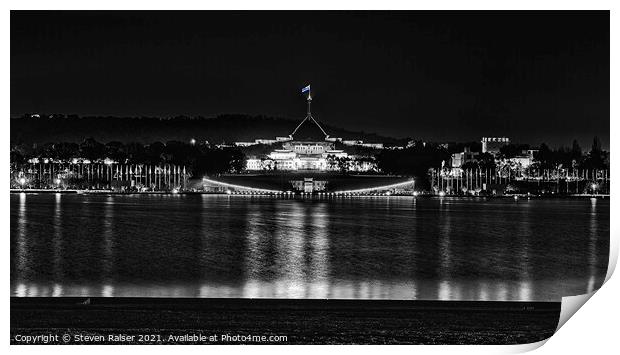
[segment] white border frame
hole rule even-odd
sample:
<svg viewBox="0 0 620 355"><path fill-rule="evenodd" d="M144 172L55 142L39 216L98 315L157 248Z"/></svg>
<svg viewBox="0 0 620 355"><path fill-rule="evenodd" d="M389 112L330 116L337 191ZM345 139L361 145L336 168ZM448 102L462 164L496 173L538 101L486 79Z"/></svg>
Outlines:
<svg viewBox="0 0 620 355"><path fill-rule="evenodd" d="M211 3L187 0L165 1L157 0L142 4L138 1L122 0L94 1L59 0L55 1L10 1L4 2L6 8L2 15L2 48L6 50L2 58L2 94L0 98L5 115L1 130L5 143L10 141L9 115L10 109L10 10L63 9L103 10L166 9L174 10L191 9L217 10L230 9L317 9L422 10L610 10L611 36L611 63L618 63L618 23L620 19L616 12L618 5L613 1L576 1L572 0L560 1L544 0L502 1L476 0L464 1L450 0L433 2L393 0L373 1L332 1L325 0L303 1L263 0L259 2L245 1L222 1ZM617 347L617 330L619 311L618 302L619 286L618 277L609 280L615 266L618 254L618 219L614 218L620 216L615 198L611 198L611 233L610 266L606 283L578 313L568 322L539 351L546 353L563 353L606 352ZM369 354L381 351L428 353L511 353L528 351L537 348L547 341L532 344L515 346L418 346L414 347L396 346L378 348L374 346L329 346L329 350L360 354ZM17 353L43 352L48 353L72 353L81 354L85 350L91 353L107 353L111 350L122 351L158 353L169 353L170 348L153 346L146 348L142 346L89 346L86 350L81 346L45 346L41 347L25 346L11 346L10 351ZM200 353L211 352L244 353L249 349L242 346L184 346L182 352ZM257 346L250 350L264 353L315 352L318 348L298 346L292 349L288 346ZM611 106L610 117L617 117L618 79L618 70L612 64L611 71ZM9 198L4 198L0 215L5 232L5 254L9 248ZM2 309L4 342L5 346L9 346L9 298L5 297ZM9 258L5 258L5 265L2 269L2 279L6 295L10 294ZM613 176L618 176L620 161L615 154L611 154L611 171ZM5 167L9 167L9 150L5 148L0 163ZM610 137L614 137L619 127L617 122L610 119ZM620 142L611 138L610 151L617 152L620 148ZM612 178L612 189L616 186Z"/></svg>

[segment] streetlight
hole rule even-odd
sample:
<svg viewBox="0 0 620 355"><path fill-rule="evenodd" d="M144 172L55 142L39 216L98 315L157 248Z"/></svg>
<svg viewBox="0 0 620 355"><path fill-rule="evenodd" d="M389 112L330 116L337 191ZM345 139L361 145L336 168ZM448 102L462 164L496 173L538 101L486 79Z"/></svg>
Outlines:
<svg viewBox="0 0 620 355"><path fill-rule="evenodd" d="M593 190L593 194L596 194L596 190L598 187L599 186L595 183L594 182L591 186L592 190Z"/></svg>
<svg viewBox="0 0 620 355"><path fill-rule="evenodd" d="M191 140L190 138L190 143L191 145L195 145L196 143L196 141L193 137Z"/></svg>
<svg viewBox="0 0 620 355"><path fill-rule="evenodd" d="M25 184L26 184L26 179L23 177L22 176L19 180L19 184L20 184L22 189L23 189Z"/></svg>

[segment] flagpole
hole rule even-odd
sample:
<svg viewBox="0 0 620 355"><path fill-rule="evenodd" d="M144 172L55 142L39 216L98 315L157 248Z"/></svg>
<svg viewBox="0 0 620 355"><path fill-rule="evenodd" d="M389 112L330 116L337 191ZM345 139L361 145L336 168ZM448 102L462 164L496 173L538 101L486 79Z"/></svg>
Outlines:
<svg viewBox="0 0 620 355"><path fill-rule="evenodd" d="M311 99L312 101L311 94L311 90L309 87L308 92L308 96L307 101L308 103L307 108L308 106L307 112L307 116L310 117L311 117Z"/></svg>

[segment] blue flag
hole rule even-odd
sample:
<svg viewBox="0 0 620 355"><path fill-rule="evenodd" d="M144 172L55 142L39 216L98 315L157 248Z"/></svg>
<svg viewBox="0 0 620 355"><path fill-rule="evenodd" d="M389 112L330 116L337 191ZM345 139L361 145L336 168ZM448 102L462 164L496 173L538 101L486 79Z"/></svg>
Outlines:
<svg viewBox="0 0 620 355"><path fill-rule="evenodd" d="M309 86L304 87L301 92L302 94L308 91L310 91L310 85L307 85Z"/></svg>

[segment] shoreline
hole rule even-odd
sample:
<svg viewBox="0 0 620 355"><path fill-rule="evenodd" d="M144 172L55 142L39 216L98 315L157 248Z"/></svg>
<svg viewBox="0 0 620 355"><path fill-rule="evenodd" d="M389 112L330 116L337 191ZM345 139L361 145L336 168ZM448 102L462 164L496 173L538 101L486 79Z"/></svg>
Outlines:
<svg viewBox="0 0 620 355"><path fill-rule="evenodd" d="M519 194L489 195L446 195L442 196L435 194L420 194L416 195L408 194L392 194L388 196L381 194L346 194L324 193L316 193L312 194L296 193L289 194L285 193L245 193L241 192L228 194L224 192L186 191L180 191L176 192L166 191L123 192L107 190L87 190L67 189L63 190L57 189L9 189L11 194L29 193L36 194L57 194L55 193L68 194L101 195L216 195L239 196L260 196L283 197L322 197L326 198L349 197L405 197L428 198L465 198L469 199L474 198L513 198L511 199L520 198L552 199L581 198L609 198L611 194L600 194L536 195Z"/></svg>
<svg viewBox="0 0 620 355"><path fill-rule="evenodd" d="M178 344L245 344L266 343L253 341L221 341L215 342L197 338L178 340L185 335L231 335L286 336L285 342L266 342L272 344L522 344L540 341L553 335L558 324L561 302L436 301L309 299L260 299L120 298L78 297L56 298L10 298L11 344L22 344L14 338L19 335L70 334L71 342L59 340L56 344L92 344L80 336L101 337L99 344L172 344L176 338ZM141 342L134 336L142 334L160 335L149 342ZM121 342L111 341L109 336L116 334L135 335Z"/></svg>

